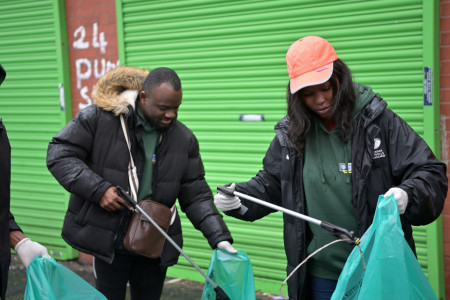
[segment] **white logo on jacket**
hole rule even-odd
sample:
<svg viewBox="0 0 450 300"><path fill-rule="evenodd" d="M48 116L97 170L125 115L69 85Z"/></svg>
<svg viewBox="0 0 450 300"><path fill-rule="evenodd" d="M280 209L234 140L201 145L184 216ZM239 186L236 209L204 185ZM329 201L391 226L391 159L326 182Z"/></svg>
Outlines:
<svg viewBox="0 0 450 300"><path fill-rule="evenodd" d="M378 149L381 145L381 139L377 138L375 138L374 141L374 159L384 158L385 156L385 154L382 149Z"/></svg>

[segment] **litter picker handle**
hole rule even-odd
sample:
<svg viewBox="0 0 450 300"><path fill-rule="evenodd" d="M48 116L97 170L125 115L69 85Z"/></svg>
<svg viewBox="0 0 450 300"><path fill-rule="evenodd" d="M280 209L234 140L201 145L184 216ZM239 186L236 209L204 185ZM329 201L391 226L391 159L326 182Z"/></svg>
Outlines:
<svg viewBox="0 0 450 300"><path fill-rule="evenodd" d="M119 196L124 200L125 200L127 204L131 206L132 208L136 208L137 203L136 203L124 189L119 186L116 186L116 191Z"/></svg>
<svg viewBox="0 0 450 300"><path fill-rule="evenodd" d="M233 197L234 196L235 196L246 199L259 204L273 209L279 211L281 211L285 213L295 217L315 224L320 226L321 221L302 214L293 211L277 205L259 199L233 190L227 187L223 186L219 186L218 188L217 186L218 193Z"/></svg>
<svg viewBox="0 0 450 300"><path fill-rule="evenodd" d="M225 186L218 186L217 189L218 193L228 196L232 197L236 196L234 194L234 190L232 190L232 189Z"/></svg>

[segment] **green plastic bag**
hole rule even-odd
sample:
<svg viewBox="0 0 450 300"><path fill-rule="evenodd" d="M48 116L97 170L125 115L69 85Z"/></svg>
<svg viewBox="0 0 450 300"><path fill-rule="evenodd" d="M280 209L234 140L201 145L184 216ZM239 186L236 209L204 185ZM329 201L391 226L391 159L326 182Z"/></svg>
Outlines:
<svg viewBox="0 0 450 300"><path fill-rule="evenodd" d="M58 263L52 258L42 258L38 255L30 264L26 269L27 277L27 281L24 299L27 300L70 300L106 300L106 297L99 292L87 282L69 269Z"/></svg>
<svg viewBox="0 0 450 300"><path fill-rule="evenodd" d="M246 252L240 249L239 248L237 254L232 254L226 251L219 249L214 249L210 263L207 276L226 293L229 298L233 300L256 300L253 273L251 263ZM201 299L204 300L216 300L216 294L212 285L206 280Z"/></svg>
<svg viewBox="0 0 450 300"><path fill-rule="evenodd" d="M379 198L373 222L361 239L360 245L364 259L362 260L359 248L355 247L349 256L339 278L336 289L331 299L394 299L398 300L405 299L437 299L414 254L404 238L404 234L401 225L396 201L393 195L385 199L382 194Z"/></svg>

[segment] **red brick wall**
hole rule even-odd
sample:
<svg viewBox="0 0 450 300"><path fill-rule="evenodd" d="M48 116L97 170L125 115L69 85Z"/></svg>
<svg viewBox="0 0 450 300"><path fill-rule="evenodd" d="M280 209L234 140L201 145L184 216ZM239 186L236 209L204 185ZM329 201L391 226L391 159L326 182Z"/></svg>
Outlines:
<svg viewBox="0 0 450 300"><path fill-rule="evenodd" d="M105 72L119 64L118 58L117 41L117 30L115 6L115 0L65 0L69 53L69 60L71 84L71 90L73 117L83 108L92 103L91 95L93 87L97 81ZM83 261L92 262L91 256L81 253L79 259Z"/></svg>
<svg viewBox="0 0 450 300"><path fill-rule="evenodd" d="M86 106L92 103L91 97L92 89L99 78L108 70L118 65L117 34L115 4L115 0L65 0L66 10L67 28L69 51L69 57L71 84L71 91L73 116Z"/></svg>
<svg viewBox="0 0 450 300"><path fill-rule="evenodd" d="M442 160L448 164L450 156L450 0L440 0L440 7L440 66L441 76L440 80L441 104L441 119L442 141ZM444 259L446 299L450 299L450 210L449 195L446 200L446 203L444 207L443 218L444 244ZM450 168L447 172L447 177L450 177Z"/></svg>

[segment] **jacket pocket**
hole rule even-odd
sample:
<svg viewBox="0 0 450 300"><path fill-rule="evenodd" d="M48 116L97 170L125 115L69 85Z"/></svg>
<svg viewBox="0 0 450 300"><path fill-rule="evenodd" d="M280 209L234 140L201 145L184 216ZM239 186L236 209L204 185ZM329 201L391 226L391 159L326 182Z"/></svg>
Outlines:
<svg viewBox="0 0 450 300"><path fill-rule="evenodd" d="M86 216L89 210L92 203L88 202L85 202L78 213L76 213L75 221L77 224L84 225L86 224Z"/></svg>

